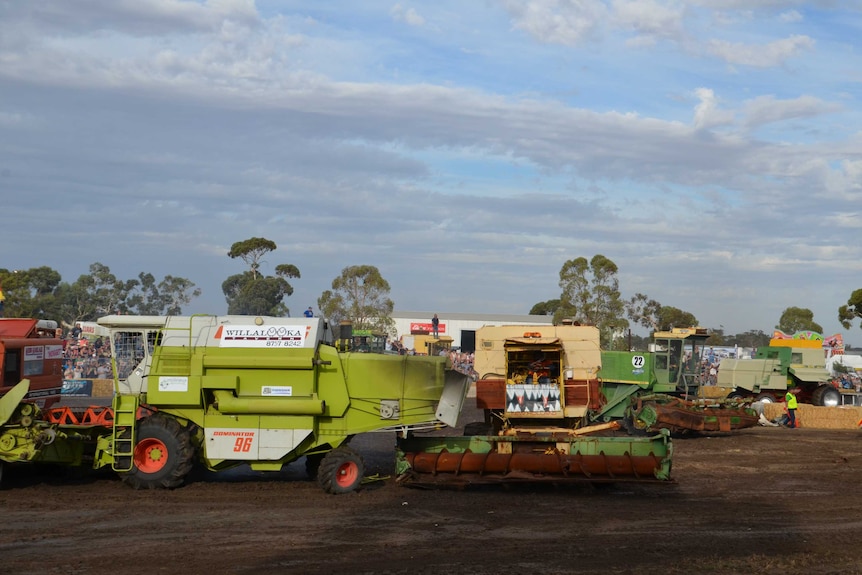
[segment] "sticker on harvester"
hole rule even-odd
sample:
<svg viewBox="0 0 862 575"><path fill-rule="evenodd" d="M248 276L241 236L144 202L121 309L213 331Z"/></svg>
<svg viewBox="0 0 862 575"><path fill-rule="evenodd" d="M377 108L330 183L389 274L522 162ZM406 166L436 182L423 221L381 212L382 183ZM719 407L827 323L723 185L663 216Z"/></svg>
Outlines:
<svg viewBox="0 0 862 575"><path fill-rule="evenodd" d="M270 348L297 348L304 347L310 326L292 326L280 325L266 326L244 325L223 325L218 328L215 338L220 340L221 347Z"/></svg>
<svg viewBox="0 0 862 575"><path fill-rule="evenodd" d="M24 361L36 361L44 359L45 350L45 346L24 346Z"/></svg>
<svg viewBox="0 0 862 575"><path fill-rule="evenodd" d="M180 376L160 376L158 383L158 390L162 392L184 392L188 391L188 377Z"/></svg>
<svg viewBox="0 0 862 575"><path fill-rule="evenodd" d="M56 359L63 359L63 345L45 345L45 360Z"/></svg>
<svg viewBox="0 0 862 575"><path fill-rule="evenodd" d="M292 386L263 386L261 392L262 396L292 396Z"/></svg>
<svg viewBox="0 0 862 575"><path fill-rule="evenodd" d="M252 428L210 428L205 431L206 443L205 441L206 457L210 459L225 459L230 460L257 459L258 455L257 436L259 430Z"/></svg>

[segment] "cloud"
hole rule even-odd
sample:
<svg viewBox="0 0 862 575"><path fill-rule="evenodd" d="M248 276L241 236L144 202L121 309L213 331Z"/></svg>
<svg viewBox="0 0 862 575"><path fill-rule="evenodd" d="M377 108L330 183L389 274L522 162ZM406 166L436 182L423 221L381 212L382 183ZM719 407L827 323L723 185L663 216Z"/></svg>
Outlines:
<svg viewBox="0 0 862 575"><path fill-rule="evenodd" d="M573 46L581 43L597 34L607 14L607 8L604 2L597 0L503 0L503 4L512 17L514 27L527 33L541 42Z"/></svg>
<svg viewBox="0 0 862 575"><path fill-rule="evenodd" d="M860 109L845 71L859 68L851 36L823 42L815 23L848 14L806 7L799 38L818 38L817 50L803 40L781 51L770 43L787 32L776 16L799 4L750 3L753 10L718 24L705 2L531 2L423 4L421 16L404 1L394 6L315 3L120 2L81 0L75 13L65 2L7 3L0 6L0 183L6 218L0 252L7 268L49 264L71 281L98 260L125 278L144 271L188 277L206 292L195 311L222 312L221 280L240 269L225 255L232 242L259 235L278 242L279 254L266 264L295 263L303 274L288 305L306 307L346 265L376 264L392 286L399 310L423 307L469 312L524 313L534 302L556 297L558 268L568 259L602 253L619 265L623 292L640 291L731 331L773 326L783 305L801 305L834 317L834 290L844 299L857 285L862 248L851 241L860 200ZM740 52L757 51L764 67L705 56L699 38L733 39ZM403 34L410 19L426 22L421 35ZM430 286L429 274L453 287ZM806 56L791 70L790 57Z"/></svg>
<svg viewBox="0 0 862 575"><path fill-rule="evenodd" d="M187 0L77 0L73 3L62 0L41 0L37 3L6 3L0 12L8 21L15 21L29 27L67 33L101 31L113 33L124 33L136 36L163 35L185 32L197 32L216 31L227 21L253 26L260 21L254 0L206 0L202 2Z"/></svg>
<svg viewBox="0 0 862 575"><path fill-rule="evenodd" d="M396 21L404 22L411 26L422 27L425 23L425 19L420 16L414 8L405 8L400 4L395 4L389 12Z"/></svg>
<svg viewBox="0 0 862 575"><path fill-rule="evenodd" d="M771 95L763 95L746 102L742 112L745 118L744 122L749 128L798 118L810 118L826 114L838 112L844 108L841 104L825 102L813 96L803 96L793 99L779 99Z"/></svg>
<svg viewBox="0 0 862 575"><path fill-rule="evenodd" d="M732 112L718 109L718 101L712 89L700 88L694 91L700 102L695 109L695 113L693 123L696 129L700 129L712 128L733 123L734 115Z"/></svg>
<svg viewBox="0 0 862 575"><path fill-rule="evenodd" d="M684 8L682 4L675 2L663 2L656 0L613 0L613 23L622 29L632 31L636 36L636 42L640 45L651 44L661 38L678 39L683 36L684 24Z"/></svg>
<svg viewBox="0 0 862 575"><path fill-rule="evenodd" d="M709 53L731 64L761 68L767 68L777 66L803 51L813 49L815 42L812 38L804 35L795 35L787 38L760 45L737 43L714 39L707 42L707 49Z"/></svg>
<svg viewBox="0 0 862 575"><path fill-rule="evenodd" d="M801 13L796 10L789 10L784 12L779 15L779 20L783 23L795 23L802 22L804 18Z"/></svg>

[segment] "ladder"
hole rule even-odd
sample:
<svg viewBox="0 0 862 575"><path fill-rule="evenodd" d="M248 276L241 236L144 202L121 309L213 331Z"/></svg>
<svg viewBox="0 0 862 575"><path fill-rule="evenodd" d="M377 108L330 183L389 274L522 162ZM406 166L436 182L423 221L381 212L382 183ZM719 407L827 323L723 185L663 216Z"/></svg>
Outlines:
<svg viewBox="0 0 862 575"><path fill-rule="evenodd" d="M132 470L135 441L135 434L136 420L139 403L138 395L128 395L116 394L113 399L114 420L112 433L113 447L113 453L112 470L119 472L126 472Z"/></svg>

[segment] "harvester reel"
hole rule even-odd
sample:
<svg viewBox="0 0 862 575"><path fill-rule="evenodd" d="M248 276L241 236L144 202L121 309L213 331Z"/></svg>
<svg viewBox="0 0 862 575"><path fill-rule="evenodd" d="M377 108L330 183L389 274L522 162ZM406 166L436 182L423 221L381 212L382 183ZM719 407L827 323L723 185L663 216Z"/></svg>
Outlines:
<svg viewBox="0 0 862 575"><path fill-rule="evenodd" d="M136 489L174 488L181 485L192 468L194 456L194 448L188 431L175 419L159 414L142 419L139 423L133 455L133 465L130 471L122 474L123 481Z"/></svg>
<svg viewBox="0 0 862 575"><path fill-rule="evenodd" d="M354 491L359 487L363 479L365 471L364 461L360 455L347 446L340 446L326 454L320 463L317 476L318 483L325 492L332 494L341 494Z"/></svg>

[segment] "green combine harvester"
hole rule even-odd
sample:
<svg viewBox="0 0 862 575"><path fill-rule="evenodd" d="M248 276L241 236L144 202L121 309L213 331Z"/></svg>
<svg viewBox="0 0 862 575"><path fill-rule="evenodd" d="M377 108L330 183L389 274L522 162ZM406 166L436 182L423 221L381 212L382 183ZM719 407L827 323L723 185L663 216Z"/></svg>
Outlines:
<svg viewBox="0 0 862 575"><path fill-rule="evenodd" d="M392 431L399 476L403 483L451 474L462 479L472 473L489 479L498 476L566 479L574 477L596 481L629 479L670 480L671 445L667 433L643 438L588 437L564 429L522 437L513 433L505 437L457 436L417 437L422 433L456 426L471 379L449 368L445 357L352 352L343 342L351 340L351 334L334 333L324 318L287 318L244 316L114 316L101 317L99 324L110 330L115 391L111 408L70 415L69 409L43 411L23 400L30 384L26 379L0 400L0 463L40 462L113 469L133 488L174 488L183 484L195 464L216 471L244 464L257 471L276 471L304 456L308 472L327 493L345 493L359 488L365 473L363 458L347 444L357 433ZM484 463L476 469L477 457Z"/></svg>

